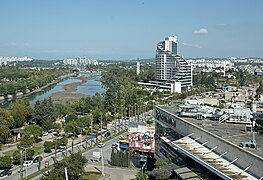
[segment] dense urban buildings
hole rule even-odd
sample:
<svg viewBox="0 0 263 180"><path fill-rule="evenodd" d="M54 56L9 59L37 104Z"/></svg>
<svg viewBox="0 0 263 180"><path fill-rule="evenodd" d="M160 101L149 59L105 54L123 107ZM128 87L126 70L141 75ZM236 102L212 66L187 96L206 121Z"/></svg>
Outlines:
<svg viewBox="0 0 263 180"><path fill-rule="evenodd" d="M78 57L80 58L65 59L63 60L63 64L72 66L76 66L91 65L98 65L98 61L94 59L89 59L85 57L83 58Z"/></svg>
<svg viewBox="0 0 263 180"><path fill-rule="evenodd" d="M20 57L22 58L16 57L0 57L0 66L4 66L3 65L5 66L9 64L9 63L13 63L25 61L32 61L33 59L26 56L24 57Z"/></svg>

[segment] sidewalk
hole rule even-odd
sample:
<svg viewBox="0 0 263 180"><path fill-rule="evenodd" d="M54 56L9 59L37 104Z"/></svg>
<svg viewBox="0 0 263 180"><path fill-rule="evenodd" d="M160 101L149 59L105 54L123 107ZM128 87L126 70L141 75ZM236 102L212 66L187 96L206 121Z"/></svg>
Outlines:
<svg viewBox="0 0 263 180"><path fill-rule="evenodd" d="M104 167L105 171L105 176L100 178L102 180L119 180L123 179L128 180L134 180L136 179L136 175L138 171L138 170L131 168L120 167L110 166L106 166ZM85 171L88 172L100 172L101 168L101 166L99 165L91 164L87 164L84 168Z"/></svg>
<svg viewBox="0 0 263 180"><path fill-rule="evenodd" d="M17 149L17 144L18 142L12 144L8 144L2 145L2 150L0 150L0 156L5 156L5 154L3 153L10 151L10 150L14 150Z"/></svg>

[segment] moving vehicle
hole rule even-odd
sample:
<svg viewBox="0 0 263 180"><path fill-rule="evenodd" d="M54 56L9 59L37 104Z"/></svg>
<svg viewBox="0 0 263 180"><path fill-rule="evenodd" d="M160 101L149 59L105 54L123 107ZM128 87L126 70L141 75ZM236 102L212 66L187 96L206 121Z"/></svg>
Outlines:
<svg viewBox="0 0 263 180"><path fill-rule="evenodd" d="M24 161L23 166L26 167L31 166L33 164L33 160L27 160L29 161Z"/></svg>
<svg viewBox="0 0 263 180"><path fill-rule="evenodd" d="M106 145L103 143L99 143L98 146L100 148L104 147Z"/></svg>
<svg viewBox="0 0 263 180"><path fill-rule="evenodd" d="M0 170L0 177L4 177L9 176L12 174L12 169L6 168L7 169Z"/></svg>

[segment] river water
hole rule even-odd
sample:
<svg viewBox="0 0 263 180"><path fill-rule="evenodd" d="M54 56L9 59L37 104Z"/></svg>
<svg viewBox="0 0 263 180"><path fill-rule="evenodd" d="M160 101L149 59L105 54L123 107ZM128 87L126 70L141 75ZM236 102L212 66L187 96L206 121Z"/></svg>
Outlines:
<svg viewBox="0 0 263 180"><path fill-rule="evenodd" d="M64 90L64 85L69 84L76 82L81 82L81 80L76 77L70 77L70 78L63 80L56 84L50 86L46 88L39 92L33 93L33 94L23 98L31 104L36 104L34 103L38 100L43 100L49 97L53 94L57 92L63 92ZM105 91L105 89L101 87L100 76L100 74L96 73L88 72L84 72L86 73L81 73L77 76L87 76L89 77L87 82L82 84L79 86L77 86L77 90L74 92L73 93L89 95L90 96L94 96L97 92L100 93L104 93ZM1 106L3 107L8 107L10 103L10 102L7 103Z"/></svg>

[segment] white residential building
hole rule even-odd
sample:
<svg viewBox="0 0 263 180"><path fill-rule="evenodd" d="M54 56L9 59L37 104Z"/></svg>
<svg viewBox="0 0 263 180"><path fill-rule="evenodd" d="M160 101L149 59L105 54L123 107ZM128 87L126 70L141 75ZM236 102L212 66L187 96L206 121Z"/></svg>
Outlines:
<svg viewBox="0 0 263 180"><path fill-rule="evenodd" d="M21 58L15 57L0 57L0 66L4 65L8 65L9 63L16 62L28 61L32 61L34 59L30 58L29 58L26 56Z"/></svg>
<svg viewBox="0 0 263 180"><path fill-rule="evenodd" d="M157 45L156 58L156 79L159 81L178 82L175 84L180 84L181 88L179 89L184 89L192 86L192 70L191 65L186 62L181 56L177 55L177 46L178 42L176 36L167 36L164 41L160 42Z"/></svg>
<svg viewBox="0 0 263 180"><path fill-rule="evenodd" d="M94 59L87 59L86 57L82 58L78 57L80 58L65 59L63 60L63 64L68 65L74 66L89 65L98 65L98 61Z"/></svg>

